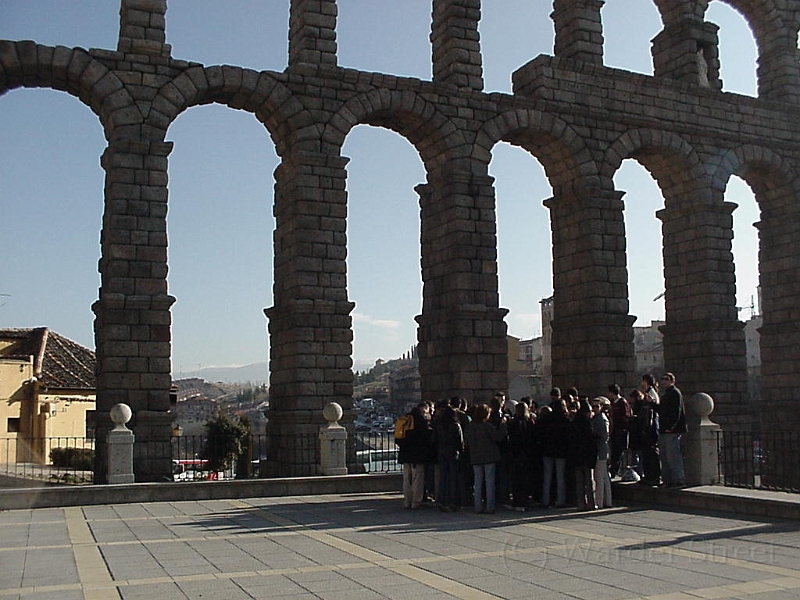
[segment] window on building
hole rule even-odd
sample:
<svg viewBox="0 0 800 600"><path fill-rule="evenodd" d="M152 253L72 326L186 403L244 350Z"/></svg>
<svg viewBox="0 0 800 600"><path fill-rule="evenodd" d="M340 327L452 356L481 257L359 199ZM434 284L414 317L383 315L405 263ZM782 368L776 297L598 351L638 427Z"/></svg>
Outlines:
<svg viewBox="0 0 800 600"><path fill-rule="evenodd" d="M12 433L18 433L20 430L20 418L13 418L9 417L7 421L7 432Z"/></svg>
<svg viewBox="0 0 800 600"><path fill-rule="evenodd" d="M85 440L94 440L95 436L95 410L87 410L85 414Z"/></svg>

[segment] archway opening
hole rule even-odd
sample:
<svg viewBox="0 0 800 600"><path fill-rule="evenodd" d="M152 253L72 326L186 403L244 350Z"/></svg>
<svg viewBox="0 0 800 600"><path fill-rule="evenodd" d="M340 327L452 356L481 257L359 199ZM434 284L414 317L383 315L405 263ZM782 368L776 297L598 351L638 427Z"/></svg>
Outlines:
<svg viewBox="0 0 800 600"><path fill-rule="evenodd" d="M283 71L288 63L288 46L289 2L247 2L246 6L237 4L235 11L231 5L213 0L169 0L166 16L166 36L174 57L178 59L187 59L207 65L230 64L261 70Z"/></svg>
<svg viewBox="0 0 800 600"><path fill-rule="evenodd" d="M350 158L347 168L348 215L347 226L348 250L347 256L348 298L357 305L352 313L354 334L353 351L353 370L362 375L369 372L376 364L397 360L416 361L415 348L417 336L415 318L422 310L422 284L420 262L420 220L419 197L414 187L425 182L426 176L422 163L414 147L400 135L381 127L358 126L349 133L341 154ZM371 382L374 378L367 377L356 381L357 386ZM355 392L357 398L367 392L366 388ZM405 403L399 399L397 410Z"/></svg>
<svg viewBox="0 0 800 600"><path fill-rule="evenodd" d="M169 198L168 231L169 293L177 298L172 310L172 366L174 378L199 377L212 381L265 383L268 378L268 345L267 322L262 309L272 305L273 259L273 180L271 175L279 161L267 133L252 115L216 105L191 108L182 114L169 129L168 137L175 145L169 160Z"/></svg>
<svg viewBox="0 0 800 600"><path fill-rule="evenodd" d="M737 307L739 319L744 323L748 377L749 407L752 417L752 423L759 424L762 403L761 384L761 362L759 329L763 322L761 314L759 276L759 245L758 230L754 227L760 219L760 211L752 190L744 180L737 176L732 176L728 182L725 193L725 200L735 203L737 207L733 214L733 232L732 249L735 270Z"/></svg>
<svg viewBox="0 0 800 600"><path fill-rule="evenodd" d="M0 221L0 238L4 240L3 259L0 264L0 312L4 327L26 328L46 327L88 348L95 348L93 329L94 315L90 307L97 300L100 277L97 266L101 251L99 242L104 204L104 174L99 159L107 145L97 116L76 99L62 92L24 89L12 91L0 98L0 128L3 132L3 142L0 146L0 176L3 182L3 206Z"/></svg>
<svg viewBox="0 0 800 600"><path fill-rule="evenodd" d="M554 36L553 24L549 17L552 7L527 0L507 0L503 2L484 2L481 8L481 17L479 28L483 61L485 91L511 93L513 72L540 54L553 54Z"/></svg>
<svg viewBox="0 0 800 600"><path fill-rule="evenodd" d="M646 169L636 160L628 159L624 161L614 177L615 188L624 192L624 216L626 236L626 254L628 277L629 314L636 316L634 327L634 348L636 374L649 373L660 374L664 370L663 341L659 328L665 322L665 306L664 297L665 287L661 222L656 218L655 213L664 207L663 195L657 183Z"/></svg>
<svg viewBox="0 0 800 600"><path fill-rule="evenodd" d="M651 52L651 41L663 28L660 16L653 2L638 0L617 0L604 3L601 11L604 42L604 66L628 70L632 72L653 75L653 64Z"/></svg>
<svg viewBox="0 0 800 600"><path fill-rule="evenodd" d="M431 26L431 2L376 2L372 0L350 0L346 2L338 2L337 35L338 62L343 67L430 80L432 76L431 57L429 38Z"/></svg>
<svg viewBox="0 0 800 600"><path fill-rule="evenodd" d="M500 306L510 311L505 318L508 327L509 345L509 397L516 400L523 396L529 396L539 399L547 397L550 385L549 369L545 362L542 346L543 326L541 302L551 297L553 288L552 253L549 212L541 202L552 196L552 190L541 164L530 153L519 147L504 143L494 146L489 171L495 180L498 258L498 278Z"/></svg>
<svg viewBox="0 0 800 600"><path fill-rule="evenodd" d="M758 53L755 40L749 25L743 16L723 0L715 0L710 3L706 16L707 21L717 24L720 28L718 33L719 41L720 75L723 85L722 91L757 97L756 61Z"/></svg>

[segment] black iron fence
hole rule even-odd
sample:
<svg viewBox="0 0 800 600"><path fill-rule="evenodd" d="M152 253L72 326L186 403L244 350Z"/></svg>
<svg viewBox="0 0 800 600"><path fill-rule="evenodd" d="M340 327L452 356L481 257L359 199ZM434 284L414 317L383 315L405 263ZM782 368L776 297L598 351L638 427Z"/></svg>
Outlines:
<svg viewBox="0 0 800 600"><path fill-rule="evenodd" d="M320 463L318 434L311 433L286 436L253 435L243 441L240 455L228 457L221 465L218 457L224 456L227 442L204 436L190 436L172 437L171 452L174 481L190 481L211 479L256 478L269 476L264 467L269 460L279 460L282 452L290 452L293 461L300 465L316 465ZM400 471L401 467L397 461L397 449L392 434L383 432L369 431L356 433L348 444L348 464L353 472L379 473Z"/></svg>
<svg viewBox="0 0 800 600"><path fill-rule="evenodd" d="M3 487L24 487L37 484L87 484L93 481L94 440L81 437L47 437L45 438L0 438L0 476Z"/></svg>
<svg viewBox="0 0 800 600"><path fill-rule="evenodd" d="M155 452L150 444L147 457L136 455L135 460L171 461L171 475L164 479L178 482L218 479L269 477L264 468L268 460L275 460L280 448L293 453L300 464L319 465L319 435L310 433L269 439L266 435L251 435L232 450L228 442L204 436L174 436L168 443L160 444ZM756 433L749 431L719 431L717 439L719 457L718 468L719 482L725 486L795 492L800 492L800 432ZM93 482L94 440L79 437L30 438L0 438L0 487L28 487L32 485L63 484L87 484ZM347 461L351 473L376 473L401 471L392 433L380 431L359 431L348 440Z"/></svg>
<svg viewBox="0 0 800 600"><path fill-rule="evenodd" d="M174 482L267 477L266 463L270 460L280 460L283 454L291 454L292 460L300 465L308 465L308 474L316 474L320 460L319 435L310 433L284 436L253 435L234 441L206 436L174 436L167 442L134 447L134 460L162 464L169 462L171 471L163 480ZM81 438L52 437L32 439L0 438L0 487L25 487L38 484L87 484L93 482L94 454L94 441ZM356 432L348 441L347 462L351 473L380 473L400 471L396 447L392 434L380 431Z"/></svg>
<svg viewBox="0 0 800 600"><path fill-rule="evenodd" d="M355 466L367 473L388 472L396 472L403 469L398 462L398 451L392 432L374 431L356 432L354 448L355 452Z"/></svg>
<svg viewBox="0 0 800 600"><path fill-rule="evenodd" d="M719 466L718 470L720 483L726 486L779 491L800 492L800 432L788 432L756 433L749 431L719 431L718 438Z"/></svg>

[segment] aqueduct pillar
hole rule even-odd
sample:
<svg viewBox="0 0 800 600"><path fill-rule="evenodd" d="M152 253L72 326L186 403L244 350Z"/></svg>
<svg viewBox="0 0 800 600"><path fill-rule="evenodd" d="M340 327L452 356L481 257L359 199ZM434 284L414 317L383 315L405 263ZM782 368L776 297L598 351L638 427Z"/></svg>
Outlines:
<svg viewBox="0 0 800 600"><path fill-rule="evenodd" d="M622 192L596 189L588 191L566 191L543 202L551 213L553 252L554 318L552 322L552 384L564 387L577 386L579 390L604 390L608 384L627 380L634 369L633 318L628 313L627 278Z"/></svg>
<svg viewBox="0 0 800 600"><path fill-rule="evenodd" d="M735 276L731 243L733 229L732 214L735 204L727 202L685 198L683 203L667 201L667 207L656 214L663 224L663 253L664 259L666 323L661 329L664 336L664 363L679 376L678 386L690 390L715 389L715 420L724 425L749 426L750 420L743 402L747 393L747 375L744 330L737 314Z"/></svg>
<svg viewBox="0 0 800 600"><path fill-rule="evenodd" d="M338 402L346 411L351 407L353 387L352 358L352 317L353 303L348 301L346 281L346 158L296 150L284 158L275 175L274 306L265 311L269 321L270 347L270 404L268 430L270 444L266 474L270 476L301 476L317 474L317 432L325 422L322 411L329 402Z"/></svg>
<svg viewBox="0 0 800 600"><path fill-rule="evenodd" d="M136 430L135 459L135 481L160 481L171 474L170 434L173 417L170 413L171 359L170 309L175 299L167 294L167 244L166 225L167 203L167 158L172 148L172 143L119 140L111 143L101 159L106 172L105 203L101 241L102 255L100 262L101 286L99 300L92 306L95 313L96 358L98 365L96 426L99 449L96 453L95 476L101 483L105 476L105 433L113 427L108 411L117 403L126 403L133 411L132 425Z"/></svg>
<svg viewBox="0 0 800 600"><path fill-rule="evenodd" d="M423 289L423 312L418 318L419 364L423 400L434 401L456 395L475 402L489 402L495 392L507 388L508 364L505 316L508 310L499 308L497 271L495 204L493 178L456 170L434 176L430 184L418 186L421 209L421 242Z"/></svg>

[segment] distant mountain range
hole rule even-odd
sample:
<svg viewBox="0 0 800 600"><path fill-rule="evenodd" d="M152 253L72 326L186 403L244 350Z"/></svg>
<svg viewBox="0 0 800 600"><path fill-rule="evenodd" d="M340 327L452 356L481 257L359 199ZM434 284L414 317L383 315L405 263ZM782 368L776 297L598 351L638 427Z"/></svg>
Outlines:
<svg viewBox="0 0 800 600"><path fill-rule="evenodd" d="M268 383L269 375L269 369L268 362L260 362L247 365L224 367L207 367L192 371L186 371L173 373L173 379L201 378L205 381L231 383L248 383L257 384ZM375 361L366 360L364 361L355 361L353 369L357 371L365 371L374 366Z"/></svg>

